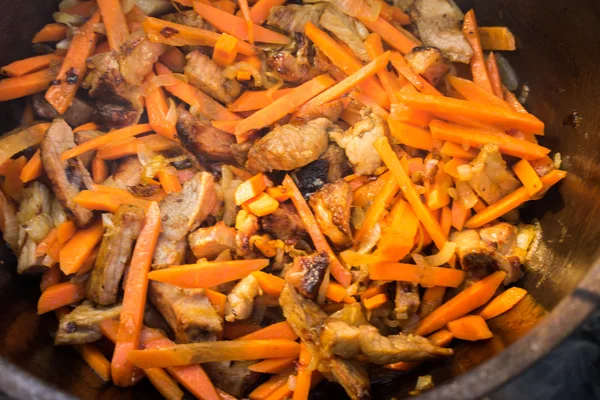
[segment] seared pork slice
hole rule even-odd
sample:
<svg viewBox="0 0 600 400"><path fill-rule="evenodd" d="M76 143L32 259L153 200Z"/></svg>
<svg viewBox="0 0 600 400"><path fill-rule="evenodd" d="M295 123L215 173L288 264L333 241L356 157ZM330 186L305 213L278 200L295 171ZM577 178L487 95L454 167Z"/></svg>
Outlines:
<svg viewBox="0 0 600 400"><path fill-rule="evenodd" d="M348 158L354 169L354 172L359 175L369 175L382 165L381 159L373 144L377 139L387 136L388 128L384 120L378 114L371 113L345 132L334 131L330 134L331 138L343 149L345 149Z"/></svg>
<svg viewBox="0 0 600 400"><path fill-rule="evenodd" d="M323 13L319 21L322 27L329 31L340 40L346 44L358 58L365 62L370 62L371 60L363 42L369 34L366 28L359 22L355 19L343 13L333 6L330 5Z"/></svg>
<svg viewBox="0 0 600 400"><path fill-rule="evenodd" d="M334 143L330 143L326 151L321 155L320 159L327 161L328 165L327 180L328 183L332 183L336 181L346 175L346 172L350 169L350 165L345 153L338 145Z"/></svg>
<svg viewBox="0 0 600 400"><path fill-rule="evenodd" d="M177 134L183 146L195 155L204 158L211 160L224 161L234 161L234 157L232 151L232 147L236 141L234 136L228 133L213 127L210 122L202 121L194 116L183 108L178 108L179 115L177 125Z"/></svg>
<svg viewBox="0 0 600 400"><path fill-rule="evenodd" d="M202 289L185 289L163 283L152 281L149 286L149 298L153 305L163 316L174 333L177 343L201 342L215 340L217 334L223 330L223 321L211 304Z"/></svg>
<svg viewBox="0 0 600 400"><path fill-rule="evenodd" d="M55 339L55 345L71 345L89 343L100 339L102 336L99 325L104 319L113 319L119 317L122 308L121 304L109 307L95 306L91 301L84 301L82 304L74 308L71 312L60 319L57 333Z"/></svg>
<svg viewBox="0 0 600 400"><path fill-rule="evenodd" d="M84 88L90 88L89 93L92 98L101 99L104 103L124 105L139 104L138 92L127 82L121 72L117 53L111 52L105 52L92 57L87 61L89 72L83 84Z"/></svg>
<svg viewBox="0 0 600 400"><path fill-rule="evenodd" d="M340 117L344 109L344 103L340 100L334 100L310 110L307 112L299 116L295 114L290 122L294 124L303 123L319 118L326 118L335 123Z"/></svg>
<svg viewBox="0 0 600 400"><path fill-rule="evenodd" d="M182 25L190 26L196 28L207 30L215 31L215 29L209 24L197 13L193 10L186 10L188 11L183 11L164 15L160 18L164 20Z"/></svg>
<svg viewBox="0 0 600 400"><path fill-rule="evenodd" d="M131 157L126 157L120 160L116 168L112 179L114 186L124 189L140 185L141 175L143 167L137 156L133 156Z"/></svg>
<svg viewBox="0 0 600 400"><path fill-rule="evenodd" d="M70 126L75 127L79 126L91 121L92 115L94 108L85 101L75 96L71 104L65 113L61 116L45 98L43 93L37 93L32 96L32 105L34 113L37 118L51 121L57 118L64 118L65 120Z"/></svg>
<svg viewBox="0 0 600 400"><path fill-rule="evenodd" d="M283 50L275 52L268 57L267 64L283 80L289 82L295 82L300 83L305 82L318 74L318 69L313 66L308 57L309 56L308 39L301 33L294 33L294 43L295 48L291 50Z"/></svg>
<svg viewBox="0 0 600 400"><path fill-rule="evenodd" d="M392 5L393 3L393 6L397 7L406 12L410 8L414 1L415 0L393 0Z"/></svg>
<svg viewBox="0 0 600 400"><path fill-rule="evenodd" d="M227 226L221 221L213 226L205 228L200 228L193 232L188 236L189 246L197 259L205 258L209 260L216 258L219 254L228 249L234 249L235 247L236 229Z"/></svg>
<svg viewBox="0 0 600 400"><path fill-rule="evenodd" d="M255 298L262 293L258 280L252 275L248 275L237 283L228 295L225 311L225 320L229 322L233 322L236 320L242 320L250 318L252 316L254 303Z"/></svg>
<svg viewBox="0 0 600 400"><path fill-rule="evenodd" d="M394 314L395 312L396 319L403 321L407 320L418 311L420 300L418 285L416 284L401 282L397 282L396 288L395 305Z"/></svg>
<svg viewBox="0 0 600 400"><path fill-rule="evenodd" d="M469 63L473 54L473 50L465 38L461 29L464 16L453 0L415 0L410 9L410 16L417 35L425 45L435 47L441 50L446 57L452 62Z"/></svg>
<svg viewBox="0 0 600 400"><path fill-rule="evenodd" d="M127 40L119 50L120 52L119 58L120 70L124 78L130 85L139 86L142 84L147 74L152 71L153 66L157 62L159 57L166 51L167 46L163 44L150 41L143 31L137 31L132 33L128 36Z"/></svg>
<svg viewBox="0 0 600 400"><path fill-rule="evenodd" d="M350 227L351 208L353 196L353 192L349 184L344 179L340 179L333 183L326 184L319 190L310 197L309 204L312 209L321 230L331 241L338 250L346 249L353 245L352 234Z"/></svg>
<svg viewBox="0 0 600 400"><path fill-rule="evenodd" d="M19 223L17 217L17 207L15 203L5 195L1 189L0 191L0 231L2 232L2 236L4 240L15 254L17 254L19 249Z"/></svg>
<svg viewBox="0 0 600 400"><path fill-rule="evenodd" d="M434 86L436 86L441 83L444 77L450 71L450 66L439 49L432 47L416 47L409 53L405 55L405 59L415 72L421 75L426 79Z"/></svg>
<svg viewBox="0 0 600 400"><path fill-rule="evenodd" d="M113 217L114 228L110 234L103 237L96 260L86 287L86 297L99 305L108 305L116 303L119 285L126 266L130 259L135 241L139 233L145 213L143 208L130 205L121 205Z"/></svg>
<svg viewBox="0 0 600 400"><path fill-rule="evenodd" d="M238 227L235 240L236 246L236 252L238 257L246 258L250 259L257 255L253 250L250 245L250 240L251 236L257 233L259 229L259 225L258 218L253 214L248 213L245 220L243 222L240 227ZM237 221L236 224L237 227Z"/></svg>
<svg viewBox="0 0 600 400"><path fill-rule="evenodd" d="M507 168L506 163L503 159L497 145L491 144L486 144L482 148L476 158L470 163L472 175L467 182L480 197L488 204L494 203L514 191L520 186L519 182Z"/></svg>
<svg viewBox="0 0 600 400"><path fill-rule="evenodd" d="M326 150L328 146L328 132L336 132L339 128L326 118L319 118L302 125L295 125L287 124L276 128L254 143L248 154L247 168L255 172L264 172L276 170L290 171L302 167L319 158Z"/></svg>
<svg viewBox="0 0 600 400"><path fill-rule="evenodd" d="M187 55L187 63L184 69L184 73L188 78L190 83L198 88L218 101L227 104L232 103L241 93L241 85L235 80L229 79L224 76L223 69L214 62L207 56L196 49Z"/></svg>
<svg viewBox="0 0 600 400"><path fill-rule="evenodd" d="M72 159L65 161L61 161L61 154L67 150L75 147L74 135L71 129L65 121L61 119L57 119L52 124L48 130L40 147L42 164L47 175L52 185L52 189L56 197L60 202L66 211L72 218L78 227L83 228L87 226L91 223L93 216L92 211L76 204L73 200L75 196L79 193L83 182L80 167L76 161Z"/></svg>
<svg viewBox="0 0 600 400"><path fill-rule="evenodd" d="M337 357L333 357L319 364L319 371L323 373L328 379L333 380L340 384L344 389L351 400L366 400L371 399L370 390L370 382L366 366L362 362L355 360L348 360Z"/></svg>
<svg viewBox="0 0 600 400"><path fill-rule="evenodd" d="M292 267L287 271L285 280L292 285L303 295L311 299L316 299L329 265L329 257L326 252L321 252L306 256L299 256L295 258Z"/></svg>
<svg viewBox="0 0 600 400"><path fill-rule="evenodd" d="M242 143L236 143L231 146L231 151L234 158L237 163L241 165L245 165L247 161L248 157L248 153L256 140L251 139L247 141Z"/></svg>
<svg viewBox="0 0 600 400"><path fill-rule="evenodd" d="M320 343L325 354L333 354L345 358L356 358L361 354L360 345L360 332L359 328L348 323L340 319L330 317L326 319L323 325L320 337Z"/></svg>
<svg viewBox="0 0 600 400"><path fill-rule="evenodd" d="M186 246L186 237L189 232L199 226L214 209L217 201L214 179L209 173L200 172L192 179L184 183L182 190L170 194L163 199L160 204L162 223L162 229L154 255L153 268L163 268L173 264L169 261L174 259L183 260Z"/></svg>
<svg viewBox="0 0 600 400"><path fill-rule="evenodd" d="M122 128L128 126L133 125L138 123L143 111L142 107L137 107L130 103L125 105L121 104L114 104L97 101L93 116L94 121L109 128Z"/></svg>
<svg viewBox="0 0 600 400"><path fill-rule="evenodd" d="M281 203L279 208L273 213L260 218L260 221L262 229L272 235L275 239L279 239L285 242L290 241L296 241L306 236L306 230L303 222L297 212L294 206L288 203Z"/></svg>
<svg viewBox="0 0 600 400"><path fill-rule="evenodd" d="M261 374L256 372L251 371L247 368L256 361L241 361L237 362L225 361L223 362L217 362L207 363L203 365L213 384L220 389L237 398L243 398L259 379Z"/></svg>
<svg viewBox="0 0 600 400"><path fill-rule="evenodd" d="M298 188L304 197L307 200L316 192L322 188L324 184L326 184L328 179L329 165L328 160L320 158L299 169L295 170L294 177Z"/></svg>
<svg viewBox="0 0 600 400"><path fill-rule="evenodd" d="M277 6L271 8L267 20L267 24L283 31L292 33L299 32L304 32L304 28L307 22L312 22L315 26L320 26L319 21L323 12L327 6L324 2L312 5L304 4L305 5L292 4Z"/></svg>

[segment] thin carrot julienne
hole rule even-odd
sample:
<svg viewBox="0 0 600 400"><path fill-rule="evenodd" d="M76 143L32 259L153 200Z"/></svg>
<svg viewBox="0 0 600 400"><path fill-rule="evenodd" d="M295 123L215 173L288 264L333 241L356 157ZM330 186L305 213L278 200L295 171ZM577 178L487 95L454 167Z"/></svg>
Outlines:
<svg viewBox="0 0 600 400"><path fill-rule="evenodd" d="M56 73L53 69L49 68L43 70L24 75L16 76L0 80L0 101L6 101L34 94L47 89L55 79Z"/></svg>
<svg viewBox="0 0 600 400"><path fill-rule="evenodd" d="M111 50L119 50L120 48L125 42L129 34L129 30L119 0L97 0L98 5L106 31Z"/></svg>
<svg viewBox="0 0 600 400"><path fill-rule="evenodd" d="M25 75L34 72L47 68L62 61L65 57L54 54L47 54L19 60L0 68L0 72L4 74L12 77Z"/></svg>
<svg viewBox="0 0 600 400"><path fill-rule="evenodd" d="M474 12L472 9L465 14L463 26L463 33L473 50L473 55L471 59L471 68L474 82L483 89L492 94L494 93L488 73L484 57L478 30L478 27Z"/></svg>
<svg viewBox="0 0 600 400"><path fill-rule="evenodd" d="M66 25L58 23L50 23L43 27L40 31L36 33L31 43L57 42L65 38L67 34L68 28Z"/></svg>

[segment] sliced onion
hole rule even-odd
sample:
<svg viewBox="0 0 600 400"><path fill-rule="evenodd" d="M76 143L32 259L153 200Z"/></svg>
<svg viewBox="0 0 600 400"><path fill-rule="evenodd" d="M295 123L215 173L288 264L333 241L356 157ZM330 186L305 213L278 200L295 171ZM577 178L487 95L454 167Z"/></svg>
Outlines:
<svg viewBox="0 0 600 400"><path fill-rule="evenodd" d="M20 130L18 129L0 136L0 165L13 156L18 153L29 148L40 144L44 137L45 131L34 126L29 128Z"/></svg>
<svg viewBox="0 0 600 400"><path fill-rule="evenodd" d="M72 41L72 37L68 37L56 43L56 48L58 49L67 50L70 46Z"/></svg>
<svg viewBox="0 0 600 400"><path fill-rule="evenodd" d="M93 25L93 31L98 34L105 35L106 35L106 28L104 23L98 23Z"/></svg>
<svg viewBox="0 0 600 400"><path fill-rule="evenodd" d="M113 235L116 229L116 226L114 222L112 214L107 213L103 213L102 216L102 223L105 230L104 236L108 237Z"/></svg>
<svg viewBox="0 0 600 400"><path fill-rule="evenodd" d="M365 215L364 209L361 207L353 207L352 209L351 220L352 224L355 229L360 229L364 223Z"/></svg>
<svg viewBox="0 0 600 400"><path fill-rule="evenodd" d="M367 237L363 239L357 252L363 254L367 253L373 249L379 240L381 236L381 224L377 223Z"/></svg>
<svg viewBox="0 0 600 400"><path fill-rule="evenodd" d="M460 181L456 181L456 187L458 194L458 198L461 203L464 207L470 209L478 202L478 198L471 187L466 182Z"/></svg>
<svg viewBox="0 0 600 400"><path fill-rule="evenodd" d="M16 208L13 202L6 197L0 191L0 229L2 232L4 239L15 253L18 251L19 235L19 224L18 222Z"/></svg>
<svg viewBox="0 0 600 400"><path fill-rule="evenodd" d="M422 268L429 267L431 267L430 266L423 255L416 253L412 253L411 256L413 259L416 265Z"/></svg>
<svg viewBox="0 0 600 400"><path fill-rule="evenodd" d="M173 99L169 98L169 108L165 118L165 122L170 126L175 126L177 122L178 118L178 115L176 105Z"/></svg>
<svg viewBox="0 0 600 400"><path fill-rule="evenodd" d="M34 242L38 243L48 235L53 228L53 224L51 218L46 214L41 214L29 219L24 225L23 223L23 228Z"/></svg>
<svg viewBox="0 0 600 400"><path fill-rule="evenodd" d="M130 12L136 4L135 0L121 0L121 9L124 15Z"/></svg>
<svg viewBox="0 0 600 400"><path fill-rule="evenodd" d="M449 262L452 257L455 253L456 247L456 243L451 242L447 241L442 248L437 254L429 256L423 257L426 263L431 266L440 266Z"/></svg>
<svg viewBox="0 0 600 400"><path fill-rule="evenodd" d="M62 205L58 200L59 199L54 198L52 201L51 206L51 216L53 224L56 227L60 226L59 225L67 220L67 216L65 211Z"/></svg>
<svg viewBox="0 0 600 400"><path fill-rule="evenodd" d="M225 77L232 80L236 78L237 72L241 70L246 71L250 73L254 79L254 83L256 87L262 87L267 80L260 70L253 65L247 62L239 62L227 67L223 72Z"/></svg>
<svg viewBox="0 0 600 400"><path fill-rule="evenodd" d="M472 172L471 167L469 164L465 164L457 167L457 172L459 176L459 180L463 181L467 181L471 179L472 177Z"/></svg>
<svg viewBox="0 0 600 400"><path fill-rule="evenodd" d="M553 158L553 164L556 169L560 169L560 168L562 165L562 156L560 152L556 152Z"/></svg>
<svg viewBox="0 0 600 400"><path fill-rule="evenodd" d="M319 288L318 294L317 297L317 303L320 304L324 304L326 300L326 295L330 282L330 267L328 266L325 272L323 280Z"/></svg>
<svg viewBox="0 0 600 400"><path fill-rule="evenodd" d="M81 1L79 0L62 0L59 4L59 9L60 11L64 11L81 3Z"/></svg>
<svg viewBox="0 0 600 400"><path fill-rule="evenodd" d="M23 192L23 199L20 204L17 216L19 223L23 225L27 223L31 219L41 214L50 214L51 210L51 197L49 189L41 183L34 181Z"/></svg>
<svg viewBox="0 0 600 400"><path fill-rule="evenodd" d="M63 12L56 12L52 15L55 22L64 24L70 27L74 26L78 27L84 24L88 19L88 17L70 14Z"/></svg>
<svg viewBox="0 0 600 400"><path fill-rule="evenodd" d="M221 169L222 174L221 185L223 196L224 207L223 211L222 220L227 226L233 226L235 223L235 219L237 211L237 207L235 203L234 194L237 187L241 184L241 180L234 179L234 175L228 165L223 165Z"/></svg>
<svg viewBox="0 0 600 400"><path fill-rule="evenodd" d="M333 5L344 13L352 17L364 19L370 22L376 21L381 11L382 5L379 0L327 0L326 2ZM320 0L305 0L304 3L313 3L320 2Z"/></svg>
<svg viewBox="0 0 600 400"><path fill-rule="evenodd" d="M143 13L149 16L153 16L162 15L172 10L172 8L177 4L173 4L168 0L135 0L135 3L140 9Z"/></svg>

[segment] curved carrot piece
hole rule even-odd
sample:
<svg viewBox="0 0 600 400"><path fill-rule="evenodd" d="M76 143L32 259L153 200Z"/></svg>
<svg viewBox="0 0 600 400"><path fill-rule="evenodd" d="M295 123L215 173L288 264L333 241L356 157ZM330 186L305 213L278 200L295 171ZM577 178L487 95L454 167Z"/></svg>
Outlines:
<svg viewBox="0 0 600 400"><path fill-rule="evenodd" d="M277 390L283 387L287 387L287 383L290 377L293 373L293 371L285 371L281 373L272 377L267 381L255 388L249 395L250 400L263 400L267 399L270 395L274 394Z"/></svg>
<svg viewBox="0 0 600 400"><path fill-rule="evenodd" d="M117 52L125 42L129 34L129 30L125 16L122 11L120 0L96 0L106 29L106 33L111 50L116 50Z"/></svg>
<svg viewBox="0 0 600 400"><path fill-rule="evenodd" d="M34 154L30 160L24 165L21 171L19 176L20 180L24 183L29 182L36 179L42 175L43 171L43 167L41 161L40 150L38 149Z"/></svg>
<svg viewBox="0 0 600 400"><path fill-rule="evenodd" d="M260 25L266 21L270 11L273 7L284 4L286 0L258 0L253 6L250 10L250 18L253 23Z"/></svg>
<svg viewBox="0 0 600 400"><path fill-rule="evenodd" d="M278 339L295 340L299 337L293 330L290 325L286 320L282 322L276 323L251 333L238 338L235 340L265 340Z"/></svg>
<svg viewBox="0 0 600 400"><path fill-rule="evenodd" d="M288 369L295 364L297 358L293 357L288 358L277 358L264 360L258 363L252 365L247 368L250 370L256 372L262 373L277 374L282 372Z"/></svg>
<svg viewBox="0 0 600 400"><path fill-rule="evenodd" d="M524 159L522 159L513 166L513 171L518 178L524 186L529 194L529 195L533 196L543 189L543 184L540 178L537 173L528 161Z"/></svg>
<svg viewBox="0 0 600 400"><path fill-rule="evenodd" d="M153 130L159 134L164 136L169 139L175 140L177 132L176 127L177 120L176 115L170 120L168 119L169 107L163 89L154 82L155 74L151 72L145 77L145 82L148 87L148 93L145 97L145 103L149 121L149 123Z"/></svg>
<svg viewBox="0 0 600 400"><path fill-rule="evenodd" d="M271 274L260 271L258 271L251 273L258 281L263 291L268 294L276 296L279 295L285 284L285 280L281 278Z"/></svg>
<svg viewBox="0 0 600 400"><path fill-rule="evenodd" d="M91 254L94 248L100 241L104 233L104 228L102 222L99 220L95 222L88 228L79 230L62 248L59 253L60 265L61 270L67 275L77 272L83 264L88 256Z"/></svg>
<svg viewBox="0 0 600 400"><path fill-rule="evenodd" d="M433 332L443 327L449 322L459 318L488 302L492 297L506 276L506 273L502 271L497 271L466 289L459 293L454 297L442 305L422 320L415 333L422 336Z"/></svg>
<svg viewBox="0 0 600 400"><path fill-rule="evenodd" d="M516 50L516 43L515 38L511 31L506 27L479 27L478 30L480 38L481 46L483 50L506 51L512 51Z"/></svg>
<svg viewBox="0 0 600 400"><path fill-rule="evenodd" d="M471 68L474 82L483 89L492 94L494 93L489 77L484 57L478 30L478 27L474 12L471 8L465 15L462 30L465 37L473 49L473 55L471 61Z"/></svg>
<svg viewBox="0 0 600 400"><path fill-rule="evenodd" d="M100 130L100 126L96 123L94 122L91 122L84 124L77 127L73 129L73 132L76 133L81 131L90 130Z"/></svg>
<svg viewBox="0 0 600 400"><path fill-rule="evenodd" d="M425 287L441 286L444 287L458 287L463 281L466 275L464 271L456 269L437 267L423 267L411 264L397 263L379 263L370 266L369 271L369 275L372 280L391 280L415 283L418 283Z"/></svg>
<svg viewBox="0 0 600 400"><path fill-rule="evenodd" d="M51 286L43 291L38 301L37 310L39 315L55 310L61 307L73 304L85 298L85 282L80 282L76 283L70 282L63 282Z"/></svg>
<svg viewBox="0 0 600 400"><path fill-rule="evenodd" d="M309 396L309 392L311 387L312 370L307 369L311 362L311 354L306 345L302 342L300 351L296 381L296 384L292 398L292 400L307 400Z"/></svg>
<svg viewBox="0 0 600 400"><path fill-rule="evenodd" d="M404 54L409 53L414 48L420 45L420 42L416 41L414 37L406 31L398 29L383 18L380 15L377 20L373 22L368 21L363 18L359 18L362 23L371 31L380 35L381 37L388 45Z"/></svg>
<svg viewBox="0 0 600 400"><path fill-rule="evenodd" d="M517 287L513 287L508 289L496 297L487 304L479 314L485 320L491 319L508 311L518 304L521 300L527 294L527 290Z"/></svg>
<svg viewBox="0 0 600 400"><path fill-rule="evenodd" d="M433 142L431 134L428 129L425 129L417 126L413 126L396 120L393 118L389 118L388 123L391 135L401 143L408 146L423 150L430 151L433 149Z"/></svg>
<svg viewBox="0 0 600 400"><path fill-rule="evenodd" d="M478 315L469 315L447 323L448 330L453 334L455 338L470 341L477 341L491 338L493 335L489 329L484 319Z"/></svg>
<svg viewBox="0 0 600 400"><path fill-rule="evenodd" d="M66 25L58 23L50 23L43 27L40 31L36 33L31 43L56 42L57 42L66 38L68 29Z"/></svg>

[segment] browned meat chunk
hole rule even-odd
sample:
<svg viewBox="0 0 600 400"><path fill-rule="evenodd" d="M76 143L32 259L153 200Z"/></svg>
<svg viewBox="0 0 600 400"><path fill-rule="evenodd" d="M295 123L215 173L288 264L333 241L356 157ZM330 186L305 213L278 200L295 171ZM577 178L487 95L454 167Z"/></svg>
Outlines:
<svg viewBox="0 0 600 400"><path fill-rule="evenodd" d="M138 157L126 157L119 162L112 177L112 179L114 186L124 189L136 186L140 184L141 175L143 167Z"/></svg>
<svg viewBox="0 0 600 400"><path fill-rule="evenodd" d="M388 130L387 125L383 119L375 113L371 113L345 132L341 132L337 131L330 134L331 138L343 149L345 149L348 158L354 169L354 172L359 175L369 175L382 165L381 159L373 144L377 139L387 136Z"/></svg>
<svg viewBox="0 0 600 400"><path fill-rule="evenodd" d="M64 208L71 216L77 226L81 228L85 227L91 223L93 216L93 212L74 203L73 199L80 191L83 180L79 164L73 159L66 161L61 161L61 154L67 150L75 147L74 135L71 129L65 121L61 119L57 119L52 124L48 130L41 144L41 158L44 169L52 184L53 192Z"/></svg>
<svg viewBox="0 0 600 400"><path fill-rule="evenodd" d="M473 54L473 50L465 38L461 29L464 16L461 11L452 0L415 0L410 9L410 16L416 33L425 45L435 47L441 50L448 59L453 62L469 63Z"/></svg>
<svg viewBox="0 0 600 400"><path fill-rule="evenodd" d="M535 160L530 161L531 166L533 167L537 174L541 177L556 169L556 167L553 161L550 157L542 157L542 158Z"/></svg>
<svg viewBox="0 0 600 400"><path fill-rule="evenodd" d="M101 53L92 57L88 61L89 72L84 82L84 87L89 89L90 96L101 100L106 103L126 105L136 104L140 108L138 93L134 89L125 79L120 70L119 62L116 54L111 52Z"/></svg>
<svg viewBox="0 0 600 400"><path fill-rule="evenodd" d="M321 230L331 241L337 249L341 250L350 247L353 243L350 225L351 208L353 196L352 190L349 184L343 179L339 179L338 181L325 185L310 197L309 204L312 209Z"/></svg>
<svg viewBox="0 0 600 400"><path fill-rule="evenodd" d="M178 109L179 115L177 125L177 131L178 137L184 147L197 156L211 160L226 161L234 161L232 150L232 146L236 143L234 136L228 133L215 128L208 122L201 121L183 108Z"/></svg>
<svg viewBox="0 0 600 400"><path fill-rule="evenodd" d="M124 105L120 104L111 104L98 101L95 109L94 110L94 121L109 128L122 128L131 125L137 124L143 111L143 108L137 108L131 104Z"/></svg>
<svg viewBox="0 0 600 400"><path fill-rule="evenodd" d="M329 256L324 251L307 256L299 256L295 258L292 266L288 271L285 278L287 282L294 286L302 295L312 299L316 299L329 264Z"/></svg>
<svg viewBox="0 0 600 400"><path fill-rule="evenodd" d="M159 57L165 52L167 48L164 44L152 42L148 39L143 31L138 31L131 34L120 49L120 57L119 62L120 66L120 70L125 80L131 85L140 86L148 73L152 71L153 66L157 62Z"/></svg>
<svg viewBox="0 0 600 400"><path fill-rule="evenodd" d="M84 301L83 303L61 318L59 324L57 333L55 339L55 345L69 345L89 343L98 340L102 337L100 330L99 325L103 320L116 318L120 315L122 306L120 304L115 306L109 307L95 306L91 301Z"/></svg>
<svg viewBox="0 0 600 400"><path fill-rule="evenodd" d="M291 4L272 7L267 20L267 24L283 31L292 32L303 32L306 24L309 21L318 26L321 15L327 6L324 2L318 4L310 5L304 4L306 5Z"/></svg>
<svg viewBox="0 0 600 400"><path fill-rule="evenodd" d="M337 357L333 357L319 364L319 371L323 373L326 377L335 381L341 385L352 400L366 400L371 399L370 390L370 383L368 373L364 363L354 360L347 360Z"/></svg>
<svg viewBox="0 0 600 400"><path fill-rule="evenodd" d="M334 100L308 111L308 112L301 115L295 115L290 123L298 124L299 123L305 123L312 120L319 118L326 118L335 123L340 117L344 109L344 105L341 100Z"/></svg>
<svg viewBox="0 0 600 400"><path fill-rule="evenodd" d="M327 318L324 323L320 337L320 343L325 354L334 354L343 358L355 358L359 356L361 352L360 347L360 331L358 327L336 318Z"/></svg>
<svg viewBox="0 0 600 400"><path fill-rule="evenodd" d="M226 311L225 319L230 322L247 319L251 317L253 312L254 300L262 292L258 281L253 275L248 275L238 282L227 296Z"/></svg>
<svg viewBox="0 0 600 400"><path fill-rule="evenodd" d="M211 260L217 257L222 252L228 249L234 249L235 247L236 229L228 227L221 221L211 227L201 228L196 230L188 236L189 246L197 259L205 258Z"/></svg>
<svg viewBox="0 0 600 400"><path fill-rule="evenodd" d="M450 66L439 49L432 47L416 47L409 53L405 55L405 59L415 72L421 75L434 86L437 86L442 81L444 77L450 70Z"/></svg>
<svg viewBox="0 0 600 400"><path fill-rule="evenodd" d="M204 364L203 366L215 386L238 398L243 398L258 380L261 374L249 370L248 367L256 362L252 361L246 361L234 362L226 361L224 362L216 362Z"/></svg>
<svg viewBox="0 0 600 400"><path fill-rule="evenodd" d="M142 207L128 205L121 205L113 217L114 228L111 233L103 238L97 258L86 288L86 297L99 305L108 305L116 303L119 285L126 266L130 259L135 241L139 233L145 213Z"/></svg>
<svg viewBox="0 0 600 400"><path fill-rule="evenodd" d="M200 15L193 10L179 12L163 15L161 18L167 21L196 28L214 31L214 28L210 24L206 23Z"/></svg>
<svg viewBox="0 0 600 400"><path fill-rule="evenodd" d="M162 231L159 237L153 260L153 268L162 268L180 263L185 255L186 244L186 237L189 232L199 226L214 209L217 203L214 179L209 173L200 172L192 179L184 183L182 190L170 194L161 201L160 208L162 219Z"/></svg>
<svg viewBox="0 0 600 400"><path fill-rule="evenodd" d="M328 131L335 131L337 127L330 121L324 118L319 118L302 125L288 125L279 126L257 141L249 151L246 166L254 172L264 172L276 170L290 171L304 166L317 159L326 151L328 144Z"/></svg>
<svg viewBox="0 0 600 400"><path fill-rule="evenodd" d="M254 143L254 140L249 140L242 143L236 143L231 146L231 151L234 158L237 163L241 165L245 165L247 161L248 157L248 153Z"/></svg>
<svg viewBox="0 0 600 400"><path fill-rule="evenodd" d="M327 182L332 183L343 177L350 168L348 160L343 149L341 149L338 145L334 143L330 143L326 151L321 155L320 159L327 161L328 165Z"/></svg>
<svg viewBox="0 0 600 400"><path fill-rule="evenodd" d="M318 74L318 69L313 66L308 57L308 42L306 37L301 33L294 33L295 40L293 44L295 47L291 49L278 51L270 55L267 61L267 65L283 80L289 82L295 82L300 83L305 82Z"/></svg>
<svg viewBox="0 0 600 400"><path fill-rule="evenodd" d="M216 334L222 331L223 327L223 321L211 304L204 293L204 290L198 289L183 289L175 286L153 281L149 287L149 299L156 308L163 316L174 333L178 343L186 343L207 341L216 339Z"/></svg>
<svg viewBox="0 0 600 400"><path fill-rule="evenodd" d="M508 169L497 146L492 144L486 144L481 150L478 156L470 163L472 175L467 182L480 197L488 204L494 203L514 191L521 185Z"/></svg>
<svg viewBox="0 0 600 400"><path fill-rule="evenodd" d="M62 116L70 126L75 127L85 124L91 120L93 111L93 107L85 101L81 100L79 97L75 97L72 102L71 105ZM32 107L37 118L51 121L57 118L61 118L61 115L47 102L42 93L37 93L32 96Z"/></svg>
<svg viewBox="0 0 600 400"><path fill-rule="evenodd" d="M363 42L369 34L368 30L357 20L343 13L333 6L329 6L324 12L320 19L321 26L329 31L341 41L346 44L358 58L365 62L370 62L371 60Z"/></svg>
<svg viewBox="0 0 600 400"><path fill-rule="evenodd" d="M235 80L227 79L223 73L223 69L215 63L207 56L196 50L187 55L187 63L184 69L184 73L188 78L190 83L212 97L216 100L226 104L232 103L241 93L241 85Z"/></svg>
<svg viewBox="0 0 600 400"><path fill-rule="evenodd" d="M254 258L255 253L250 245L250 240L251 236L257 233L259 229L258 217L253 214L248 213L245 219L240 227L238 227L235 240L236 244L236 252L238 257L247 258L249 259ZM237 227L237 220L236 225Z"/></svg>
<svg viewBox="0 0 600 400"><path fill-rule="evenodd" d="M409 283L397 282L395 301L395 307L394 312L397 320L407 320L418 311L420 303L418 285Z"/></svg>
<svg viewBox="0 0 600 400"><path fill-rule="evenodd" d="M277 239L284 241L294 241L306 236L306 230L304 225L293 205L286 203L281 203L279 208L273 213L261 218L260 220L262 229L272 235Z"/></svg>

